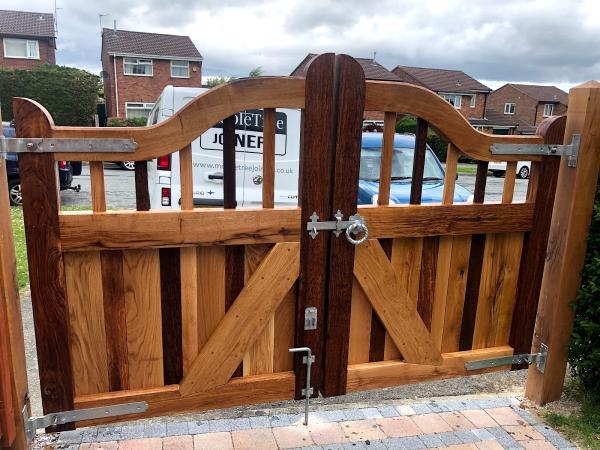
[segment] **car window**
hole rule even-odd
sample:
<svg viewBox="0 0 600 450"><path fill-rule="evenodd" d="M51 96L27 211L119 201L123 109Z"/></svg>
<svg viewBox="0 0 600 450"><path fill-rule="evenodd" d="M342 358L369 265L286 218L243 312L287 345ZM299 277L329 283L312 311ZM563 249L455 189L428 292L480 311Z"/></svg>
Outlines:
<svg viewBox="0 0 600 450"><path fill-rule="evenodd" d="M363 148L361 151L361 158L359 178L364 180L373 181L378 181L380 176L381 154L381 149L377 148ZM392 179L411 179L412 173L414 154L414 150L409 148L394 148L392 159ZM435 156L430 149L427 149L425 159L424 173L423 178L443 179L444 174L436 160Z"/></svg>

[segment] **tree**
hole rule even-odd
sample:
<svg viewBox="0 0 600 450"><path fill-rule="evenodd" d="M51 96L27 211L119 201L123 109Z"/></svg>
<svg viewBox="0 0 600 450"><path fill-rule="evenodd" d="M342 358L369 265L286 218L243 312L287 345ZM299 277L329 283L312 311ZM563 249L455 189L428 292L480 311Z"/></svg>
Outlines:
<svg viewBox="0 0 600 450"><path fill-rule="evenodd" d="M258 77L262 76L264 71L263 70L262 66L257 66L249 72L249 77Z"/></svg>
<svg viewBox="0 0 600 450"><path fill-rule="evenodd" d="M211 88L221 84L226 83L234 79L234 77L233 77L216 76L208 79L205 84L207 87Z"/></svg>

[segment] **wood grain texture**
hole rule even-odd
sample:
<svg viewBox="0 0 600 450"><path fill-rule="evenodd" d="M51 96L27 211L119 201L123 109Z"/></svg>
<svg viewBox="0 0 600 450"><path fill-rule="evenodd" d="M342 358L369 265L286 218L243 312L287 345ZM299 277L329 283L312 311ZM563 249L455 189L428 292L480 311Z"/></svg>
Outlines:
<svg viewBox="0 0 600 450"><path fill-rule="evenodd" d="M264 108L263 125L263 170L262 174L263 178L262 189L262 204L263 208L274 208L275 176L275 134L276 130L275 125L276 111L272 108Z"/></svg>
<svg viewBox="0 0 600 450"><path fill-rule="evenodd" d="M298 294L298 284L297 281L286 295L275 313L274 322L274 351L273 372L283 372L292 371L294 367L294 359L293 354L288 351L294 346L296 314L296 305Z"/></svg>
<svg viewBox="0 0 600 450"><path fill-rule="evenodd" d="M409 203L413 205L417 205L421 203L423 184L423 178L427 140L428 127L428 123L419 117L417 119L415 141L411 186Z"/></svg>
<svg viewBox="0 0 600 450"><path fill-rule="evenodd" d="M417 304L417 311L428 330L431 330L431 326L433 309L437 268L437 261L439 242L439 237L425 237L422 243L421 268L421 273L419 279L419 292Z"/></svg>
<svg viewBox="0 0 600 450"><path fill-rule="evenodd" d="M104 178L104 166L102 161L93 161L89 163L90 173L91 188L92 204L92 212L106 212L106 206L105 187Z"/></svg>
<svg viewBox="0 0 600 450"><path fill-rule="evenodd" d="M373 313L371 305L366 295L360 286L357 280L353 276L351 306L350 327L348 357L348 364L364 363L370 361L370 349L371 331L372 315Z"/></svg>
<svg viewBox="0 0 600 450"><path fill-rule="evenodd" d="M516 175L517 162L508 162L506 169L502 195L502 203L511 203L513 199L515 185Z"/></svg>
<svg viewBox="0 0 600 450"><path fill-rule="evenodd" d="M123 275L125 290L125 295L127 330L127 341L129 365L130 388L134 389L160 386L164 385L160 287L160 262L158 250L135 250L123 252Z"/></svg>
<svg viewBox="0 0 600 450"><path fill-rule="evenodd" d="M392 167L393 149L395 134L396 116L396 112L385 112L384 119L384 124L380 171L378 205L388 205L390 196L391 179Z"/></svg>
<svg viewBox="0 0 600 450"><path fill-rule="evenodd" d="M135 166L135 181L136 203L136 209L139 211L146 211L150 210L150 202L148 182L148 176L147 161L136 161Z"/></svg>
<svg viewBox="0 0 600 450"><path fill-rule="evenodd" d="M127 322L124 279L123 278L123 252L119 251L100 251L102 278L102 288L105 324L107 361L109 384L109 391L115 391L129 389L129 362L127 346Z"/></svg>
<svg viewBox="0 0 600 450"><path fill-rule="evenodd" d="M228 312L212 334L180 384L181 395L186 396L199 392L207 391L227 383L235 371L244 355L254 343L258 335L264 330L275 311L298 277L299 269L299 244L295 243L276 244L254 273Z"/></svg>
<svg viewBox="0 0 600 450"><path fill-rule="evenodd" d="M457 173L458 159L460 154L456 147L451 144L448 145L446 160L445 171L444 186L442 200L442 204L448 205L453 203L454 197L456 179Z"/></svg>
<svg viewBox="0 0 600 450"><path fill-rule="evenodd" d="M412 306L411 301L405 289L399 285L395 274L383 250L377 241L371 239L357 248L354 268L356 277L372 305L396 345L406 360L410 362L425 364L440 364L442 360L439 352L435 348L426 327ZM412 330L408 334L407 330Z"/></svg>
<svg viewBox="0 0 600 450"><path fill-rule="evenodd" d="M182 305L181 288L181 257L179 248L163 248L159 250L160 270L160 288L163 361L164 384L177 384L183 377Z"/></svg>
<svg viewBox="0 0 600 450"><path fill-rule="evenodd" d="M180 178L181 200L181 210L185 211L194 210L193 197L193 171L192 150L191 143L179 151Z"/></svg>
<svg viewBox="0 0 600 450"><path fill-rule="evenodd" d="M347 217L357 212L358 189L365 89L365 75L361 65L348 55L337 55L336 60L336 94L335 99L336 130L334 138L335 148L331 206L328 217L333 217L339 209ZM343 395L346 391L346 382L351 309L352 285L355 246L346 240L333 237L330 244L329 266L336 268L329 271L326 324L326 331L323 385L323 396Z"/></svg>
<svg viewBox="0 0 600 450"><path fill-rule="evenodd" d="M225 315L226 307L226 291L225 286L226 260L225 249L217 247L199 247L197 250L197 283L198 289L197 293L198 297L197 303L198 309L198 350L202 349L218 325Z"/></svg>
<svg viewBox="0 0 600 450"><path fill-rule="evenodd" d="M196 247L185 247L180 249L181 289L181 310L183 373L186 374L193 361L199 352L199 341L198 337L199 329L199 315L198 294L199 290L198 279L198 256ZM218 298L213 300L218 303ZM215 284L215 279L211 281ZM202 288L206 288L205 284Z"/></svg>
<svg viewBox="0 0 600 450"><path fill-rule="evenodd" d="M289 242L298 242L301 237L301 225L299 208L257 209L244 209L237 210L208 209L190 212L168 211L139 212L131 211L117 211L96 215L85 212L64 212L59 216L63 251L83 251L107 249L128 249L169 246L212 245L232 245ZM461 235L483 233L499 233L515 231L529 231L532 227L534 204L492 204L422 205L393 205L386 207L360 207L357 212L366 219L369 227L369 236L375 238L421 237L443 235ZM320 236L313 243L319 242Z"/></svg>

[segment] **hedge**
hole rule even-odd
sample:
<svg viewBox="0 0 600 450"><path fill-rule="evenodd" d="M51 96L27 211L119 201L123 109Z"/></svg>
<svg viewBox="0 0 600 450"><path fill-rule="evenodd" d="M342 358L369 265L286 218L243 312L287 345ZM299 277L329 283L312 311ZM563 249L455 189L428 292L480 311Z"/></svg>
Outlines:
<svg viewBox="0 0 600 450"><path fill-rule="evenodd" d="M124 119L117 117L111 117L107 119L107 127L141 127L147 125L147 118L143 117Z"/></svg>
<svg viewBox="0 0 600 450"><path fill-rule="evenodd" d="M98 99L99 77L83 70L69 67L43 65L30 70L6 69L0 69L0 102L3 120L13 120L12 97L24 97L32 99L40 103L49 111L57 125L64 125L83 126L92 125Z"/></svg>
<svg viewBox="0 0 600 450"><path fill-rule="evenodd" d="M428 132L427 142L441 162L445 162L446 158L448 143L430 129ZM395 129L397 133L406 134L416 134L416 127L417 119L412 116L406 116L397 122Z"/></svg>

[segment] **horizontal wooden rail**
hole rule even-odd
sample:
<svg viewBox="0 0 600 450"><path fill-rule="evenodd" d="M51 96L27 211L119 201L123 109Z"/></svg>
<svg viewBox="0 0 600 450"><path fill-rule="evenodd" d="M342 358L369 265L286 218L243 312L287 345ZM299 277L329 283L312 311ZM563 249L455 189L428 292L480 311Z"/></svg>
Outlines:
<svg viewBox="0 0 600 450"><path fill-rule="evenodd" d="M135 249L151 247L202 245L224 245L270 243L300 241L300 208L246 209L231 210L215 209L196 211L118 211L98 214L77 212L68 212L60 214L61 243L63 251L83 251L109 249ZM528 231L532 228L533 204L529 203L503 204L482 204L428 205L394 205L386 207L362 207L357 211L365 217L371 238L411 237Z"/></svg>

